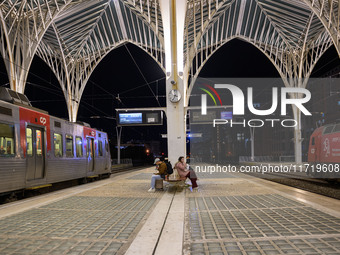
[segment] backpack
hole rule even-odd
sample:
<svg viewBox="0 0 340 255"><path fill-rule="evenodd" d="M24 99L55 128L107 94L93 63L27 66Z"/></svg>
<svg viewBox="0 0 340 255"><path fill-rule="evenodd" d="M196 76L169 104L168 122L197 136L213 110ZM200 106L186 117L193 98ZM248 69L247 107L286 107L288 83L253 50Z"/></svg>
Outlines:
<svg viewBox="0 0 340 255"><path fill-rule="evenodd" d="M170 162L167 162L165 163L167 167L167 174L169 175L173 174L173 170L172 166Z"/></svg>

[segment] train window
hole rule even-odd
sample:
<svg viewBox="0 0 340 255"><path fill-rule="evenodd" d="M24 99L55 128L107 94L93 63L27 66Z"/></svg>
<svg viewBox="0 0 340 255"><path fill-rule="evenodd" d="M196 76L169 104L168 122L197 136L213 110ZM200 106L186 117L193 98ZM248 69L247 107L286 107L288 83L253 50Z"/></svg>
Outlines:
<svg viewBox="0 0 340 255"><path fill-rule="evenodd" d="M0 124L0 156L14 156L15 151L14 150L14 125L2 124Z"/></svg>
<svg viewBox="0 0 340 255"><path fill-rule="evenodd" d="M98 141L98 154L99 156L103 156L103 146L102 141Z"/></svg>
<svg viewBox="0 0 340 255"><path fill-rule="evenodd" d="M334 129L333 132L340 132L340 124L337 124Z"/></svg>
<svg viewBox="0 0 340 255"><path fill-rule="evenodd" d="M72 157L74 156L73 149L73 136L69 135L66 135L65 140L66 138L66 157Z"/></svg>
<svg viewBox="0 0 340 255"><path fill-rule="evenodd" d="M55 133L54 136L54 151L55 157L62 157L63 155L63 148L62 139L62 135Z"/></svg>
<svg viewBox="0 0 340 255"><path fill-rule="evenodd" d="M334 126L332 125L333 126L329 126L325 128L323 134L328 134L332 132Z"/></svg>
<svg viewBox="0 0 340 255"><path fill-rule="evenodd" d="M42 142L42 134L41 130L36 130L36 155L38 156L42 156L42 147L43 149Z"/></svg>
<svg viewBox="0 0 340 255"><path fill-rule="evenodd" d="M33 154L33 142L32 129L30 128L26 128L26 135L27 151L27 156L32 156Z"/></svg>
<svg viewBox="0 0 340 255"><path fill-rule="evenodd" d="M315 145L315 137L313 137L312 140L312 145Z"/></svg>
<svg viewBox="0 0 340 255"><path fill-rule="evenodd" d="M105 144L106 152L110 151L109 150L108 144L107 140L105 140Z"/></svg>
<svg viewBox="0 0 340 255"><path fill-rule="evenodd" d="M76 155L77 157L81 157L83 156L83 152L82 139L81 137L76 137Z"/></svg>

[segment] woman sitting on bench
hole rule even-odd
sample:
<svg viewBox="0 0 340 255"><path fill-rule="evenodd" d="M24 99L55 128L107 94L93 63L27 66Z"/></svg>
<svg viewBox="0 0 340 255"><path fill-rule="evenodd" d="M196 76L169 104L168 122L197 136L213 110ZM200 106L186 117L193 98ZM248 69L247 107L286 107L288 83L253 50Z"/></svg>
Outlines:
<svg viewBox="0 0 340 255"><path fill-rule="evenodd" d="M189 178L191 181L192 185L192 189L194 189L198 187L197 182L197 177L194 171L187 170L187 165L184 161L184 157L182 156L180 157L179 158L177 163L176 163L174 168L176 169L178 173L181 178Z"/></svg>

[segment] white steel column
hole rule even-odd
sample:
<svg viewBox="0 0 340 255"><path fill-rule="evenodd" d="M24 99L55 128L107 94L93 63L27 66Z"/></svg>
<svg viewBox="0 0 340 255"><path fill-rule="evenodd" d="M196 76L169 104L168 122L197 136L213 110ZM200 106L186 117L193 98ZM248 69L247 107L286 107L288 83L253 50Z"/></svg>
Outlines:
<svg viewBox="0 0 340 255"><path fill-rule="evenodd" d="M254 145L255 141L254 134L255 136L255 127L250 127L250 131L251 143L251 161L254 161L255 157L254 155L255 153Z"/></svg>
<svg viewBox="0 0 340 255"><path fill-rule="evenodd" d="M117 142L117 164L119 165L121 162L121 140L122 126L116 126Z"/></svg>
<svg viewBox="0 0 340 255"><path fill-rule="evenodd" d="M294 136L293 140L294 144L295 162L295 163L300 164L302 163L302 140L303 142L302 134L301 129L302 131L301 118L301 111L296 105L292 105L292 107L293 117L297 124L294 128ZM309 78L308 77L304 79L301 78L294 81L294 79L290 79L290 84L292 87L305 88L307 82ZM290 93L290 98L299 99L303 98L301 93Z"/></svg>
<svg viewBox="0 0 340 255"><path fill-rule="evenodd" d="M183 98L177 103L171 103L167 98L167 125L168 153L168 157L170 161L174 164L177 160L180 155L186 157L186 127L184 102ZM173 87L170 82L169 78L166 83L167 89L167 95ZM183 87L183 80L179 79L177 84L179 90L179 87ZM183 90L180 90L180 91L183 96Z"/></svg>
<svg viewBox="0 0 340 255"><path fill-rule="evenodd" d="M300 164L302 163L302 143L303 139L301 133L301 112L294 104L293 106L293 112L294 120L297 122L297 126L294 127L294 139L293 137L294 143L295 161L295 163Z"/></svg>
<svg viewBox="0 0 340 255"><path fill-rule="evenodd" d="M294 147L295 163L300 164L302 163L302 140L303 142L302 134L301 129L302 131L301 118L301 111L297 106L293 104L292 107L293 118L296 122L297 124L294 128L294 138L293 136ZM307 83L309 79L309 77L304 77L306 78L293 78L283 79L284 83L286 87L297 88L306 88ZM302 94L300 93L289 93L290 98L293 99L300 99L302 98Z"/></svg>
<svg viewBox="0 0 340 255"><path fill-rule="evenodd" d="M168 150L168 159L174 164L180 155L186 157L186 122L185 118L186 114L185 109L186 86L187 82L183 78L183 62L183 58L178 58L178 55L183 55L183 45L184 23L186 6L186 2L179 0L161 0L160 5L162 12L162 16L164 31L164 37L167 81L166 82L167 108L167 128ZM168 95L173 88L181 92L182 98L179 102L175 103L170 102Z"/></svg>

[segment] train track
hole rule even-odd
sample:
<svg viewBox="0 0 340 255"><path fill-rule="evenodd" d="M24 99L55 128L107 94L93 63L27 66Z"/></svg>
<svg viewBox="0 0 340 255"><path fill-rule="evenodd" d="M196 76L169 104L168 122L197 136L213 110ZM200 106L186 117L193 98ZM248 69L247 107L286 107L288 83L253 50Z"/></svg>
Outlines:
<svg viewBox="0 0 340 255"><path fill-rule="evenodd" d="M268 173L264 174L260 173L247 173L247 174L264 179L274 182L301 189L314 193L318 194L337 199L340 199L340 182L330 182L326 180L322 179L312 178L305 176L299 175L296 173Z"/></svg>
<svg viewBox="0 0 340 255"><path fill-rule="evenodd" d="M135 167L131 166L133 167L124 168L112 169L111 174L112 175L118 174L126 172L133 171L131 170L137 171L145 168L145 166L141 166Z"/></svg>

